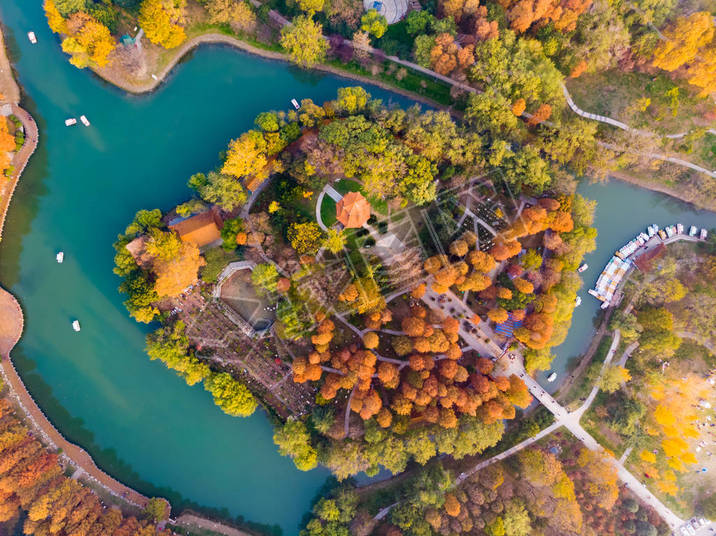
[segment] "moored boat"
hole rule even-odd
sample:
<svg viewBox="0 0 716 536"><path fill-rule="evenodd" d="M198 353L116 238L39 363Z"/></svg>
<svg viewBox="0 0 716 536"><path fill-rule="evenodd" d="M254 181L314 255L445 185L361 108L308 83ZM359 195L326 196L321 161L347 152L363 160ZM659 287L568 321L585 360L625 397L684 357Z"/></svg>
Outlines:
<svg viewBox="0 0 716 536"><path fill-rule="evenodd" d="M557 373L556 372L552 372L547 378L547 381L550 382L554 382L557 377Z"/></svg>
<svg viewBox="0 0 716 536"><path fill-rule="evenodd" d="M706 229L704 228L702 228L699 236L701 240L706 240L708 233Z"/></svg>
<svg viewBox="0 0 716 536"><path fill-rule="evenodd" d="M676 227L677 233L678 234L683 234L684 230L684 226L680 223L677 223Z"/></svg>
<svg viewBox="0 0 716 536"><path fill-rule="evenodd" d="M75 118L69 118L65 120L65 126L72 126L77 124L77 119Z"/></svg>
<svg viewBox="0 0 716 536"><path fill-rule="evenodd" d="M87 127L90 126L90 122L85 115L81 115L80 117L80 121L84 124L83 125Z"/></svg>
<svg viewBox="0 0 716 536"><path fill-rule="evenodd" d="M692 237L697 235L696 234L698 233L698 229L696 226L692 225L691 225L689 229L688 235Z"/></svg>
<svg viewBox="0 0 716 536"><path fill-rule="evenodd" d="M588 269L588 264L584 263L579 267L577 271L580 273L584 272L585 271Z"/></svg>
<svg viewBox="0 0 716 536"><path fill-rule="evenodd" d="M27 33L27 35L29 40L32 44L36 44L37 43L37 39L35 33L32 31L31 31Z"/></svg>
<svg viewBox="0 0 716 536"><path fill-rule="evenodd" d="M76 318L72 323L72 327L75 332L79 332L81 331L81 327L79 322Z"/></svg>
<svg viewBox="0 0 716 536"><path fill-rule="evenodd" d="M576 296L575 303L575 308L580 306L582 302L582 300L580 296Z"/></svg>
<svg viewBox="0 0 716 536"><path fill-rule="evenodd" d="M300 107L300 106L298 102L294 97L292 100L291 98L291 103L297 111Z"/></svg>
<svg viewBox="0 0 716 536"><path fill-rule="evenodd" d="M56 262L60 264L63 263L64 257L64 253L63 251L59 251L56 255Z"/></svg>

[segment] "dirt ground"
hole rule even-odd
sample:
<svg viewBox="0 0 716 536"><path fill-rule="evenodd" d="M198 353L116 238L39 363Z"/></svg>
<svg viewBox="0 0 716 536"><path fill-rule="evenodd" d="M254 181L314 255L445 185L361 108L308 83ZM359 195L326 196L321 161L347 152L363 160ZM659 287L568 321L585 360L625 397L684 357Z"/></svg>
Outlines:
<svg viewBox="0 0 716 536"><path fill-rule="evenodd" d="M2 33L2 29L0 26L0 104L11 103L19 104L20 98L20 90L14 78L10 63L5 50L4 37Z"/></svg>

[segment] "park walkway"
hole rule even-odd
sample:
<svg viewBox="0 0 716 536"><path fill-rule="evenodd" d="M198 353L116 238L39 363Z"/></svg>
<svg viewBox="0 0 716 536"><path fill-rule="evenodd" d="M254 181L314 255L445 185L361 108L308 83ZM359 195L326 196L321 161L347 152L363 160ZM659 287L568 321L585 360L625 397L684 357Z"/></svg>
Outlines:
<svg viewBox="0 0 716 536"><path fill-rule="evenodd" d="M86 474L86 479L100 486L106 491L120 500L142 509L147 505L148 498L114 479L99 469L86 451L66 440L55 428L36 403L25 387L10 358L10 352L20 338L24 324L24 318L20 305L10 293L0 287L0 373L10 392L9 397L16 402L26 417L26 421L42 438L51 448L62 451L61 458L65 464L72 464L80 471Z"/></svg>
<svg viewBox="0 0 716 536"><path fill-rule="evenodd" d="M13 156L11 164L15 169L11 178L0 190L0 240L2 236L4 224L9 206L20 177L36 148L38 143L38 129L33 117L16 103L7 104L2 107L3 112L8 111L20 119L23 125L25 133L25 141L22 147Z"/></svg>

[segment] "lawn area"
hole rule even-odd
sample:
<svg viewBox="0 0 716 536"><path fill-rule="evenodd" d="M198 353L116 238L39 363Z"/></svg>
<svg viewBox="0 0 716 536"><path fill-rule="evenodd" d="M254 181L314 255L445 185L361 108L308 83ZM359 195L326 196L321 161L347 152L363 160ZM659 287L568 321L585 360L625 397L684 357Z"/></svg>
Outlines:
<svg viewBox="0 0 716 536"><path fill-rule="evenodd" d="M374 211L384 216L388 214L387 204L385 200L375 198L368 195L364 192L361 184L356 181L347 179L343 179L333 184L334 188L339 192L344 195L350 192L359 192L363 194L369 202Z"/></svg>
<svg viewBox="0 0 716 536"><path fill-rule="evenodd" d="M216 282L217 279L222 270L231 262L241 260L242 256L238 251L227 252L221 246L210 249L203 254L207 264L202 268L200 276L203 281L210 283Z"/></svg>
<svg viewBox="0 0 716 536"><path fill-rule="evenodd" d="M323 222L327 227L331 227L336 221L336 203L330 196L326 195L323 198L320 211Z"/></svg>
<svg viewBox="0 0 716 536"><path fill-rule="evenodd" d="M710 121L706 116L714 107L707 99L697 98L685 84L677 84L662 74L654 76L642 73L625 73L618 71L607 71L601 73L585 74L576 79L568 80L567 85L575 103L587 112L608 116L626 123L633 127L654 131L661 134L668 134L682 132L700 126L707 126ZM639 101L644 98L649 98L651 102L645 111L641 111Z"/></svg>

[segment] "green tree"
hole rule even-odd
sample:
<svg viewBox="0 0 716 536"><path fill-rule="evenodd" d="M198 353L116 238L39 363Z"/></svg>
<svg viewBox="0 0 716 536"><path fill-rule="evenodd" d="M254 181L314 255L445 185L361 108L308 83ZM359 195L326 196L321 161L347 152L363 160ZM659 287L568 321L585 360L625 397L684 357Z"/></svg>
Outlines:
<svg viewBox="0 0 716 536"><path fill-rule="evenodd" d="M130 296L124 303L130 314L137 322L150 323L160 313L154 304L159 301L159 297L154 289L154 284L149 279L146 273L138 270L135 270L126 275L125 280L119 285L119 291Z"/></svg>
<svg viewBox="0 0 716 536"><path fill-rule="evenodd" d="M409 35L415 35L427 33L436 19L428 10L418 10L416 11L410 11L405 20L406 24L406 30Z"/></svg>
<svg viewBox="0 0 716 536"><path fill-rule="evenodd" d="M236 380L229 374L225 372L213 373L205 380L205 389L211 393L215 404L221 408L228 415L245 417L253 414L257 406L257 402L246 386L242 383Z"/></svg>
<svg viewBox="0 0 716 536"><path fill-rule="evenodd" d="M237 233L244 231L244 222L242 218L236 216L236 218L225 220L221 230L222 244L222 248L226 251L230 252L235 250L237 247Z"/></svg>
<svg viewBox="0 0 716 536"><path fill-rule="evenodd" d="M263 295L267 293L275 293L277 288L277 284L279 277L278 271L275 265L271 263L264 263L256 265L253 269L251 276L252 282L258 294Z"/></svg>
<svg viewBox="0 0 716 536"><path fill-rule="evenodd" d="M312 20L311 15L298 15L293 19L292 24L283 27L281 31L280 43L289 56L292 61L304 67L310 67L323 61L325 57L328 45L322 34L322 25Z"/></svg>
<svg viewBox="0 0 716 536"><path fill-rule="evenodd" d="M513 112L511 101L505 96L489 87L486 91L478 93L474 93L469 96L465 116L468 121L479 130L486 130L497 136L505 136L516 129L518 123L518 119Z"/></svg>
<svg viewBox="0 0 716 536"><path fill-rule="evenodd" d="M337 98L335 101L335 110L346 115L354 115L365 108L370 99L370 94L363 88L359 86L349 87L339 88L337 91Z"/></svg>
<svg viewBox="0 0 716 536"><path fill-rule="evenodd" d="M308 222L304 223L292 223L288 230L288 239L295 250L300 254L308 254L312 255L316 253L321 246L323 239L323 233L318 225L314 222Z"/></svg>
<svg viewBox="0 0 716 536"><path fill-rule="evenodd" d="M65 17L69 16L72 13L85 10L87 6L87 0L54 0L54 4L57 9L62 16Z"/></svg>
<svg viewBox="0 0 716 536"><path fill-rule="evenodd" d="M242 184L235 178L229 175L212 171L207 174L199 173L191 176L188 182L189 187L195 189L201 198L206 201L217 205L227 212L231 212L236 208L244 204L247 198L246 192Z"/></svg>
<svg viewBox="0 0 716 536"><path fill-rule="evenodd" d="M631 376L626 368L616 365L609 365L601 376L599 384L600 389L608 393L613 393L621 387L622 382L630 381Z"/></svg>
<svg viewBox="0 0 716 536"><path fill-rule="evenodd" d="M185 334L185 326L183 322L178 321L171 325L165 326L148 335L146 341L146 349L151 360L159 359L169 368L177 372L189 385L193 385L201 381L210 374L209 366L199 361L189 346L189 341Z"/></svg>
<svg viewBox="0 0 716 536"><path fill-rule="evenodd" d="M423 67L430 69L431 67L431 53L436 44L435 40L435 36L429 35L419 35L415 38L414 43L413 56L416 62Z"/></svg>
<svg viewBox="0 0 716 536"><path fill-rule="evenodd" d="M273 439L275 444L279 447L279 453L284 456L289 455L294 461L294 463L299 470L306 471L313 469L317 466L317 452L311 444L311 438L307 428L303 422L290 417L283 426L275 430Z"/></svg>
<svg viewBox="0 0 716 536"><path fill-rule="evenodd" d="M169 515L169 508L166 500L162 498L153 497L148 502L144 510L144 516L153 522L158 523L167 519Z"/></svg>
<svg viewBox="0 0 716 536"><path fill-rule="evenodd" d="M435 176L437 173L437 167L426 158L419 155L409 155L405 161L407 168L407 174L398 181L398 190L401 195L417 205L423 205L433 201L436 196L436 185Z"/></svg>
<svg viewBox="0 0 716 536"><path fill-rule="evenodd" d="M379 39L384 35L388 27L386 18L374 9L370 9L361 17L361 30L365 31Z"/></svg>

